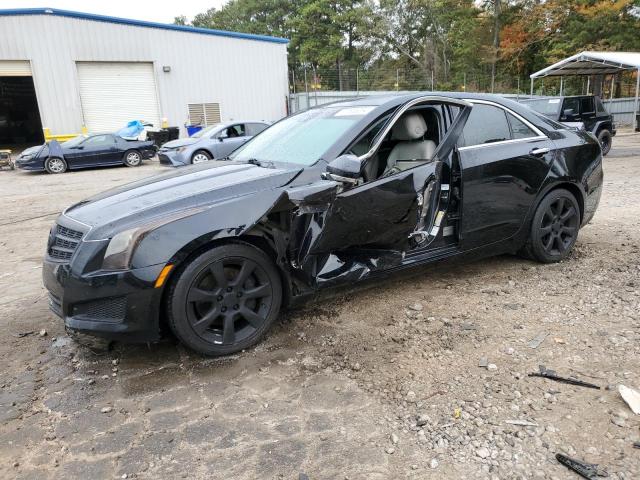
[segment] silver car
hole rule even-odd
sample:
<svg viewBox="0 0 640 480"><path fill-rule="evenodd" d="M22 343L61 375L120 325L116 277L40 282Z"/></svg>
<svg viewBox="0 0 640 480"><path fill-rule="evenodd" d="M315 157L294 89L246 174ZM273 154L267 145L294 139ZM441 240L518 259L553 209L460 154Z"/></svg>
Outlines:
<svg viewBox="0 0 640 480"><path fill-rule="evenodd" d="M160 148L158 155L160 163L169 166L180 166L204 162L214 159L222 159L253 137L268 127L268 123L257 121L249 121L247 122L233 122L217 124L207 127L188 138L177 139L166 143Z"/></svg>

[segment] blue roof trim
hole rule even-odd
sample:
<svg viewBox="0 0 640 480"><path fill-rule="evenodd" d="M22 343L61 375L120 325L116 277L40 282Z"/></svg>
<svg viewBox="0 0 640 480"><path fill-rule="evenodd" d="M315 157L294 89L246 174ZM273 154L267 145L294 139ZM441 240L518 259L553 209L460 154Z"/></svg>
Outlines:
<svg viewBox="0 0 640 480"><path fill-rule="evenodd" d="M24 9L0 9L0 16L39 15L52 15L73 18L126 25L177 31L182 32L228 37L233 38L268 42L282 44L289 44L288 39L263 35L251 34L195 27L167 24L108 16L48 8L26 8Z"/></svg>

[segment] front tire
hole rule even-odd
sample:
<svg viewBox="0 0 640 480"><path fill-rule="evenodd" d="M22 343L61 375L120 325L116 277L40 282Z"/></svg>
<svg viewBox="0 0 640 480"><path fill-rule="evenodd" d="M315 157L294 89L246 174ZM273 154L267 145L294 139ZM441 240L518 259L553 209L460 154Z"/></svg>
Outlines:
<svg viewBox="0 0 640 480"><path fill-rule="evenodd" d="M126 166L131 167L136 167L141 165L142 161L142 157L139 151L135 150L129 150L125 152L123 158L123 162Z"/></svg>
<svg viewBox="0 0 640 480"><path fill-rule="evenodd" d="M606 156L609 152L611 148L612 144L612 136L610 131L606 129L603 129L598 133L597 138L601 146L603 156Z"/></svg>
<svg viewBox="0 0 640 480"><path fill-rule="evenodd" d="M577 201L571 192L564 189L557 189L546 195L537 208L531 226L529 238L524 248L525 255L542 263L552 263L565 259L570 253L577 239L580 226L580 209Z"/></svg>
<svg viewBox="0 0 640 480"><path fill-rule="evenodd" d="M207 151L203 150L198 150L192 155L191 162L193 164L202 163L210 161L212 157Z"/></svg>
<svg viewBox="0 0 640 480"><path fill-rule="evenodd" d="M198 353L210 356L228 355L247 348L255 344L264 336L278 316L282 299L282 287L279 273L270 258L261 250L246 244L228 244L216 247L199 255L179 270L170 285L166 300L169 326L178 339L184 344Z"/></svg>
<svg viewBox="0 0 640 480"><path fill-rule="evenodd" d="M68 168L67 162L63 158L57 157L49 157L45 162L44 166L46 171L50 174L58 174L65 173Z"/></svg>

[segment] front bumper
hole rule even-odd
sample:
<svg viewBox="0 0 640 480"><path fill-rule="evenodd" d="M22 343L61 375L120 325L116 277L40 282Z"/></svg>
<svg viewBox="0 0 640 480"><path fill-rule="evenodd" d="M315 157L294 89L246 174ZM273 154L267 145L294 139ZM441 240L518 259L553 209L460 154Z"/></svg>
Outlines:
<svg viewBox="0 0 640 480"><path fill-rule="evenodd" d="M113 340L132 342L146 342L160 339L159 310L163 289L154 288L154 284L164 265L159 265L119 272L102 272L80 275L74 272L70 264L53 261L46 258L43 267L43 283L49 294L50 309L57 315L63 319L66 327L72 330Z"/></svg>
<svg viewBox="0 0 640 480"><path fill-rule="evenodd" d="M158 155L159 161L161 165L176 167L190 164L190 160L181 153L174 150L159 150Z"/></svg>
<svg viewBox="0 0 640 480"><path fill-rule="evenodd" d="M38 158L33 158L26 160L24 160L19 157L14 161L15 168L28 171L45 171L43 159Z"/></svg>

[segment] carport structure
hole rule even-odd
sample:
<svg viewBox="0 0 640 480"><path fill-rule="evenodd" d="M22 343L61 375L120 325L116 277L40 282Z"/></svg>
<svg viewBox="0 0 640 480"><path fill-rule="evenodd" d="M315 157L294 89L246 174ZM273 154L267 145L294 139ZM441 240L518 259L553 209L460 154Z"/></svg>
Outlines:
<svg viewBox="0 0 640 480"><path fill-rule="evenodd" d="M534 82L536 78L552 77L560 77L561 81L560 92L561 96L563 92L563 77L568 76L596 76L613 75L627 71L636 71L636 84L634 106L634 113L637 119L640 113L639 110L640 80L640 52L606 52L584 51L560 61L552 65L530 75L531 81L531 95L533 95L534 87Z"/></svg>

